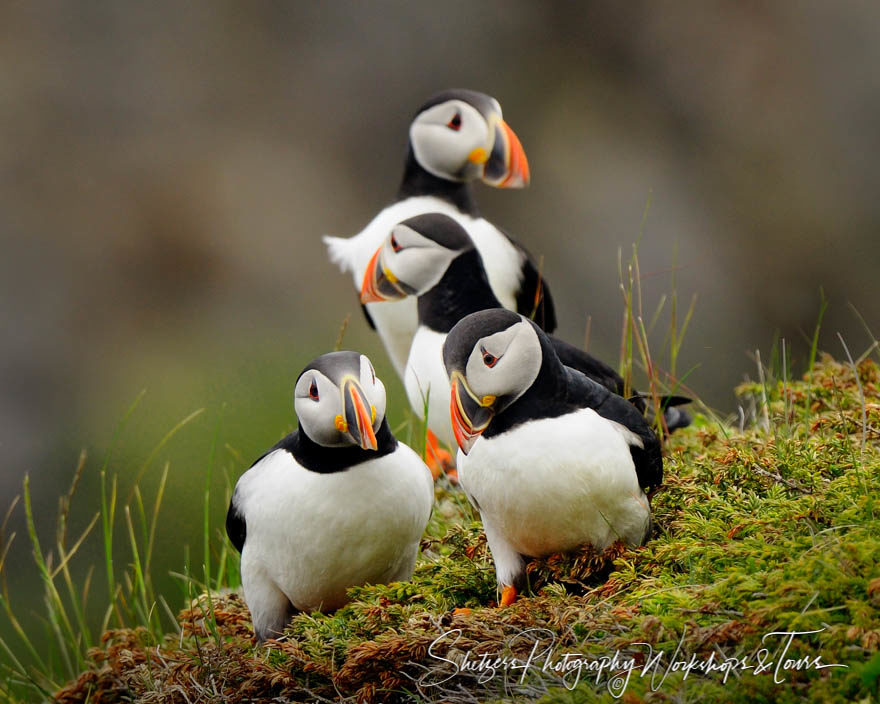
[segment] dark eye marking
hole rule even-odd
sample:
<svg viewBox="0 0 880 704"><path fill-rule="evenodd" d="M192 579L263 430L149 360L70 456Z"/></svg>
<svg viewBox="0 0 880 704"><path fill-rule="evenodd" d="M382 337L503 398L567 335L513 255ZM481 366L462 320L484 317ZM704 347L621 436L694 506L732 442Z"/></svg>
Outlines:
<svg viewBox="0 0 880 704"><path fill-rule="evenodd" d="M403 248L396 239L396 237L392 234L390 242L392 249L395 253L400 252Z"/></svg>
<svg viewBox="0 0 880 704"><path fill-rule="evenodd" d="M483 362L488 368L493 368L500 358L493 355L481 347L481 350Z"/></svg>
<svg viewBox="0 0 880 704"><path fill-rule="evenodd" d="M450 120L446 126L455 131L460 130L462 124L462 120L460 112L456 112L454 116Z"/></svg>
<svg viewBox="0 0 880 704"><path fill-rule="evenodd" d="M319 396L318 387L315 379L313 379L310 386L309 391L309 398L315 401L319 401Z"/></svg>

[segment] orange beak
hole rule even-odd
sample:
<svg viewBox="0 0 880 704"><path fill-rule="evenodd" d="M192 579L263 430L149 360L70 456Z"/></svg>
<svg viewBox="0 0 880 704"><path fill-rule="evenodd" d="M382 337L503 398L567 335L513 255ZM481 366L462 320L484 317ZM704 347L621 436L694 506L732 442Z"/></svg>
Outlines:
<svg viewBox="0 0 880 704"><path fill-rule="evenodd" d="M484 169L483 181L490 185L501 188L520 188L528 185L530 178L529 165L523 148L519 139L505 121L499 119L495 126L495 141L490 155Z"/></svg>
<svg viewBox="0 0 880 704"><path fill-rule="evenodd" d="M413 289L395 277L394 273L384 266L382 251L384 246L380 246L371 258L365 271L360 294L360 299L362 304L378 302L399 300L415 293Z"/></svg>
<svg viewBox="0 0 880 704"><path fill-rule="evenodd" d="M456 442L464 453L468 454L476 440L488 426L495 412L491 408L483 406L473 398L466 388L456 372L451 381L450 407L451 421Z"/></svg>
<svg viewBox="0 0 880 704"><path fill-rule="evenodd" d="M507 136L509 160L508 165L508 174L506 178L499 186L503 188L518 188L528 186L530 179L530 174L528 162L523 148L519 139L506 122L502 121L501 126Z"/></svg>
<svg viewBox="0 0 880 704"><path fill-rule="evenodd" d="M362 304L373 302L380 302L388 299L381 296L378 290L376 279L377 262L381 252L381 246L376 251L370 260L365 272L360 294L360 300Z"/></svg>
<svg viewBox="0 0 880 704"><path fill-rule="evenodd" d="M365 402L363 392L358 384L353 379L345 380L343 394L345 418L348 432L360 446L363 450L378 450L377 440L372 425L373 421L372 414L367 403Z"/></svg>

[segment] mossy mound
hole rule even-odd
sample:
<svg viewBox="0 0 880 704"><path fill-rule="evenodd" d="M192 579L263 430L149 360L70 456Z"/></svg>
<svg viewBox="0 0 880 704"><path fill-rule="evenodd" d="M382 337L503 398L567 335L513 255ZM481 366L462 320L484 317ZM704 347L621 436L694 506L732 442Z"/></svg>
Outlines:
<svg viewBox="0 0 880 704"><path fill-rule="evenodd" d="M255 649L246 606L236 594L206 597L179 615L182 632L156 645L138 631L110 631L91 656L95 666L56 694L60 702L337 701L589 701L844 702L877 700L880 677L880 504L880 369L868 359L854 369L826 358L816 365L808 380L741 387L742 397L757 399L757 425L740 431L698 420L692 427L674 435L668 448L664 488L654 496L655 536L645 547L633 550L616 544L601 554L590 551L538 560L529 567L532 593L506 609L495 608L494 572L484 535L459 494L438 488L438 505L412 582L353 589L353 602L333 614L300 614L294 618L284 639Z"/></svg>

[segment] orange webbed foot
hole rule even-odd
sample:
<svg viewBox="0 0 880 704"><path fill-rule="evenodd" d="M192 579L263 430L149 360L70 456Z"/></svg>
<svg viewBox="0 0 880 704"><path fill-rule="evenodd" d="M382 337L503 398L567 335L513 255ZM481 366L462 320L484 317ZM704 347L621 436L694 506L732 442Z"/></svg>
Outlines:
<svg viewBox="0 0 880 704"><path fill-rule="evenodd" d="M425 451L425 462L430 470L435 481L445 472L450 474L450 478L455 484L457 481L457 474L455 470L454 460L451 454L447 451L441 448L435 434L429 430L427 433L427 439Z"/></svg>
<svg viewBox="0 0 880 704"><path fill-rule="evenodd" d="M512 605L516 600L518 595L517 590L514 586L510 585L503 588L501 597L500 606L505 607Z"/></svg>

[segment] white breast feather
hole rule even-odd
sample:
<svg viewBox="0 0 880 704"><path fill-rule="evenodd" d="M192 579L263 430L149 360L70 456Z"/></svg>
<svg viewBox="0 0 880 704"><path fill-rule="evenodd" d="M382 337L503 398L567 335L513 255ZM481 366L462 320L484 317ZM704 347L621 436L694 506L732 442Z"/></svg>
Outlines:
<svg viewBox="0 0 880 704"><path fill-rule="evenodd" d="M428 402L428 412L427 425L440 441L452 449L457 446L452 428L450 414L450 384L442 359L442 348L446 335L421 326L416 332L408 357L404 380L404 384L411 407L420 419L423 416L426 398Z"/></svg>
<svg viewBox="0 0 880 704"><path fill-rule="evenodd" d="M245 516L247 532L241 563L246 600L253 611L260 608L248 600L248 579L268 578L301 610L334 609L346 603L345 590L352 585L408 579L414 567L419 541L429 517L433 501L433 481L418 455L401 443L394 453L363 463L340 473L320 474L303 469L284 449L272 452L241 477L237 486L237 504Z"/></svg>
<svg viewBox="0 0 880 704"><path fill-rule="evenodd" d="M459 479L466 491L478 504L485 521L491 522L497 532L519 553L533 557L569 550L587 542L602 550L618 538L632 545L641 544L649 523L649 506L638 482L626 439L614 426L589 408L560 417L530 421L498 436L478 439L468 455L458 454Z"/></svg>

